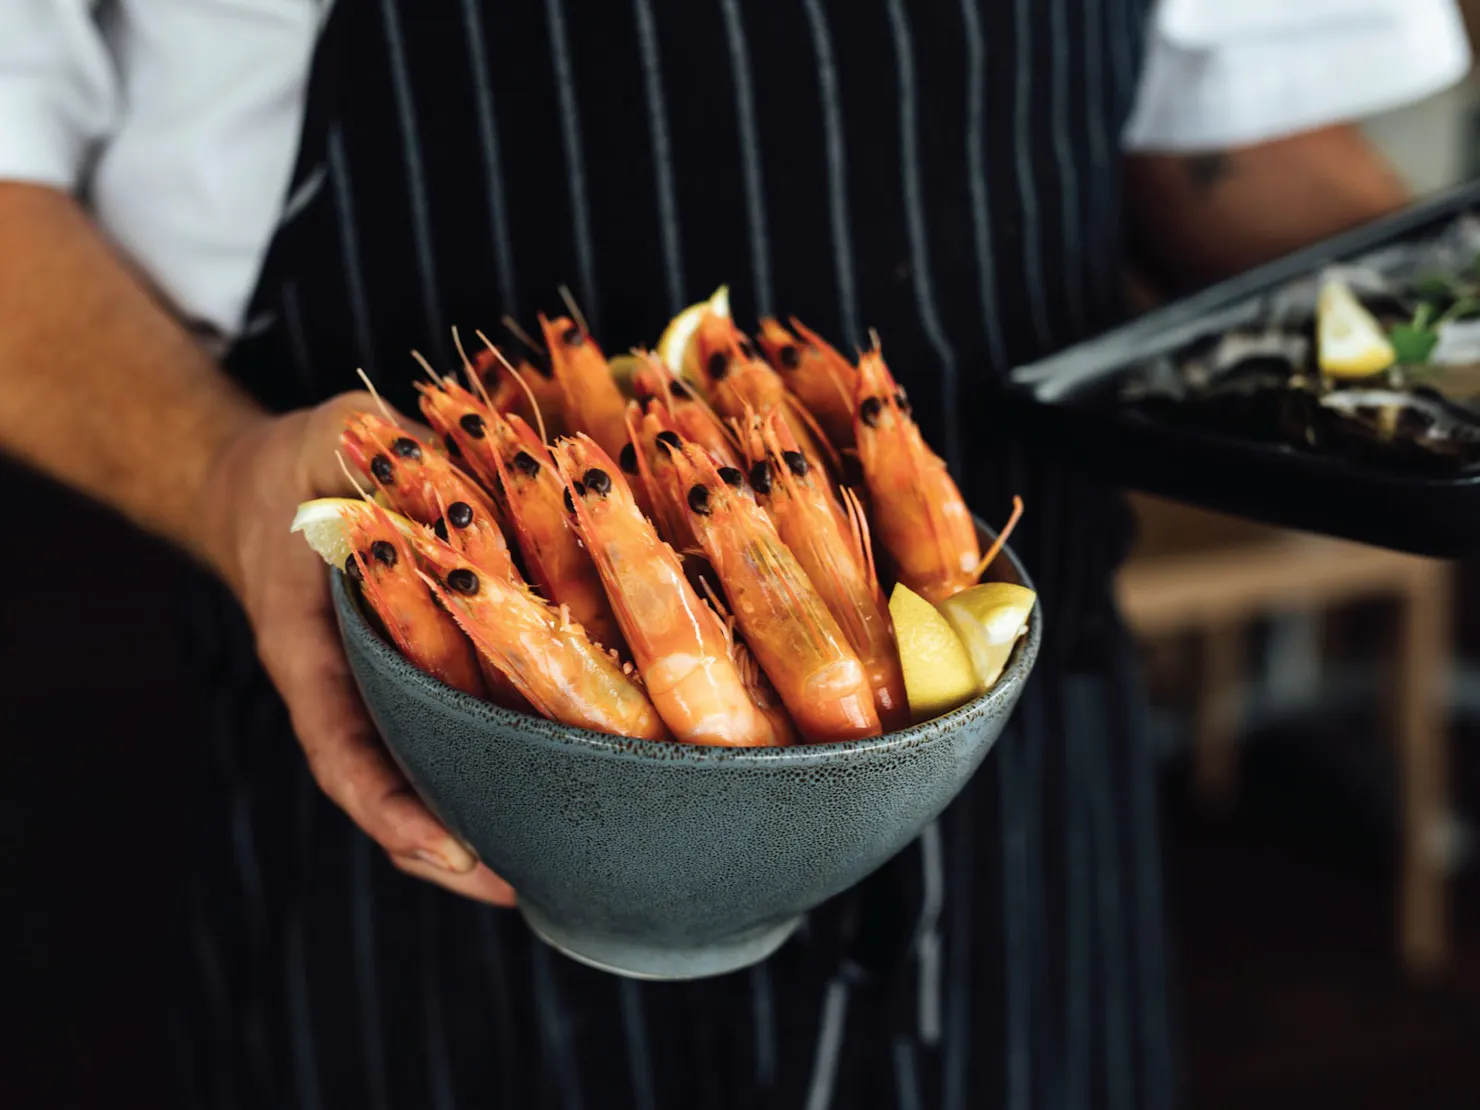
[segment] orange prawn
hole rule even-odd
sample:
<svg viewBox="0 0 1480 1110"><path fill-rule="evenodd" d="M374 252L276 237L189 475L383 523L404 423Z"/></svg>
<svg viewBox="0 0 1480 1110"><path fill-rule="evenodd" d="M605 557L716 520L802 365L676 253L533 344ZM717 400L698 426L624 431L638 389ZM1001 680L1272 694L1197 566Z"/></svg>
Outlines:
<svg viewBox="0 0 1480 1110"><path fill-rule="evenodd" d="M485 492L469 477L428 444L372 413L357 413L348 418L340 440L352 460L397 511L418 523L434 526L441 538L448 538L448 524L459 533L459 547L472 560L492 574L517 575L508 546L498 523L499 513Z"/></svg>
<svg viewBox="0 0 1480 1110"><path fill-rule="evenodd" d="M419 383L422 412L433 427L448 429L466 461L485 486L500 490L505 511L528 575L548 600L567 607L571 616L599 644L622 651L626 647L592 559L581 544L564 505L565 488L540 437L516 414L500 415L454 381L444 379L438 384Z"/></svg>
<svg viewBox="0 0 1480 1110"><path fill-rule="evenodd" d="M345 531L351 550L343 569L354 580L390 638L413 665L446 684L476 697L487 696L475 648L419 576L414 552L388 515L372 502L365 502L362 509L348 517Z"/></svg>
<svg viewBox="0 0 1480 1110"><path fill-rule="evenodd" d="M835 456L816 432L810 416L787 390L780 376L758 355L754 346L729 319L709 311L701 320L695 338L699 371L709 403L718 414L729 421L744 421L746 407L762 413L778 407L804 454L825 473L836 473L840 468Z"/></svg>
<svg viewBox="0 0 1480 1110"><path fill-rule="evenodd" d="M685 490L690 522L730 602L746 642L773 684L804 738L812 742L844 741L878 734L882 730L868 674L797 559L782 541L770 519L746 490L727 484L707 455L690 443L672 454Z"/></svg>
<svg viewBox="0 0 1480 1110"><path fill-rule="evenodd" d="M635 396L644 413L656 405L665 410L673 430L684 439L697 443L723 464L736 467L740 466L740 458L734 442L722 420L708 404L694 394L691 386L676 379L663 363L650 353L641 352L642 362L633 378Z"/></svg>
<svg viewBox="0 0 1480 1110"><path fill-rule="evenodd" d="M974 521L944 461L928 447L912 417L907 397L894 380L876 343L860 358L855 398L854 419L858 453L868 490L877 535L896 566L898 580L931 602L938 602L974 584L984 568Z"/></svg>
<svg viewBox="0 0 1480 1110"><path fill-rule="evenodd" d="M659 741L671 738L642 685L608 653L590 640L581 626L569 620L565 609L551 607L522 583L484 572L448 545L427 534L416 539L417 551L432 572L422 575L479 651L538 713L560 723L622 736Z"/></svg>
<svg viewBox="0 0 1480 1110"><path fill-rule="evenodd" d="M500 412L516 414L533 426L542 423L552 438L566 433L563 395L554 377L547 357L537 352L518 360L517 364L508 363L491 345L470 355L477 379L489 393L491 407Z"/></svg>
<svg viewBox="0 0 1480 1110"><path fill-rule="evenodd" d="M627 442L625 412L627 403L612 374L607 360L584 325L564 316L551 320L540 314L539 320L549 351L554 378L561 391L566 422L572 430L586 434L597 441L610 456L617 457Z"/></svg>
<svg viewBox="0 0 1480 1110"><path fill-rule="evenodd" d="M752 418L747 441L750 486L774 523L781 539L802 567L866 671L881 724L887 732L909 726L910 717L902 669L890 614L875 571L866 520L851 491L844 492L849 501L849 528L840 528L832 497L799 450L788 429L774 411L767 417Z"/></svg>
<svg viewBox="0 0 1480 1110"><path fill-rule="evenodd" d="M757 341L773 368L777 370L786 387L814 417L834 447L842 450L853 446L855 441L852 418L855 369L836 349L793 317L790 321L791 327L802 339L797 339L776 319L762 318Z"/></svg>
<svg viewBox="0 0 1480 1110"><path fill-rule="evenodd" d="M784 718L765 712L757 692L747 685L727 626L690 586L675 551L659 538L651 523L640 514L625 478L593 439L584 435L560 441L553 450L570 492L577 527L595 561L648 692L667 725L680 740L706 745L769 746L791 742Z"/></svg>

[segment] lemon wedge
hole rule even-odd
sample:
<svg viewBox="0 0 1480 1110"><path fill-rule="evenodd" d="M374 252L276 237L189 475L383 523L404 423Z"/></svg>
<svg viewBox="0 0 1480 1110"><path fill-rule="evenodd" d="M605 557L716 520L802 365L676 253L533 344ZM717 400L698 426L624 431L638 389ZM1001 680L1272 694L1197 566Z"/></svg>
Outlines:
<svg viewBox="0 0 1480 1110"><path fill-rule="evenodd" d="M977 674L986 689L990 689L999 678L1016 643L1026 632L1029 618L1036 601L1036 594L1023 586L1001 582L989 582L961 591L940 603L939 609L964 644Z"/></svg>
<svg viewBox="0 0 1480 1110"><path fill-rule="evenodd" d="M694 341L697 330L705 313L711 311L722 317L730 318L728 286L721 286L708 300L689 306L672 319L664 331L655 348L657 355L674 374L693 384L700 384L695 364Z"/></svg>
<svg viewBox="0 0 1480 1110"><path fill-rule="evenodd" d="M290 526L290 532L302 533L310 548L329 565L342 568L352 550L347 537L347 524L353 519L366 516L370 510L362 500L350 498L321 498L300 503ZM417 526L410 520L394 512L388 512L389 519L406 535L414 535Z"/></svg>
<svg viewBox="0 0 1480 1110"><path fill-rule="evenodd" d="M889 610L894 624L908 701L915 722L928 720L956 708L985 690L962 641L942 614L926 600L901 584L896 584L890 599Z"/></svg>
<svg viewBox="0 0 1480 1110"><path fill-rule="evenodd" d="M1318 361L1322 373L1332 378L1360 378L1370 376L1392 365L1396 359L1396 351L1376 319L1358 300L1344 281L1330 280L1322 287L1317 304L1317 327Z"/></svg>

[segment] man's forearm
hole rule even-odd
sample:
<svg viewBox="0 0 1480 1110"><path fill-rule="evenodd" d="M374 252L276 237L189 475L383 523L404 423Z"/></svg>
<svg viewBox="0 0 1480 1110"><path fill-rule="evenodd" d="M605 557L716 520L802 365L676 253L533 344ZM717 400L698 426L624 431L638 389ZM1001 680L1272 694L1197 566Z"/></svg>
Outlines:
<svg viewBox="0 0 1480 1110"><path fill-rule="evenodd" d="M113 507L142 527L178 544L221 573L230 575L226 553L216 550L202 493L205 478L225 443L265 416L252 400L224 375L188 332L158 303L112 250L72 198L43 187L0 182L0 392L0 450Z"/></svg>
<svg viewBox="0 0 1480 1110"><path fill-rule="evenodd" d="M1127 160L1126 191L1130 257L1140 276L1164 294L1172 294L1223 278L1398 209L1409 200L1407 188L1356 126L1328 127L1270 143L1234 150L1194 155L1134 155Z"/></svg>

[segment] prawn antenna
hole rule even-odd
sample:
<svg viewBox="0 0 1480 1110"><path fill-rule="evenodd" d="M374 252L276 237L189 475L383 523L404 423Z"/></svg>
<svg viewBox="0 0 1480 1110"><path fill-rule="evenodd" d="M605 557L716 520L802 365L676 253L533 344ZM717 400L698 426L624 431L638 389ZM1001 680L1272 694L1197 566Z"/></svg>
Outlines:
<svg viewBox="0 0 1480 1110"><path fill-rule="evenodd" d="M358 377L372 396L384 417L395 426L400 427L401 423L379 393L374 384L362 368L357 368L356 372Z"/></svg>
<svg viewBox="0 0 1480 1110"><path fill-rule="evenodd" d="M542 354L546 353L545 348L539 343L510 315L504 315L501 319L502 325L521 342L533 351Z"/></svg>
<svg viewBox="0 0 1480 1110"><path fill-rule="evenodd" d="M1008 539L1023 514L1023 503L1020 496L1014 495L1013 500L1013 509L1008 521L999 532L995 540L976 567L973 577L973 581L979 580L1005 545Z"/></svg>
<svg viewBox="0 0 1480 1110"><path fill-rule="evenodd" d="M428 375L434 383L440 386L444 383L441 376L437 374L426 358L419 351L412 349L411 355Z"/></svg>
<svg viewBox="0 0 1480 1110"><path fill-rule="evenodd" d="M496 410L496 406L486 388L486 384L475 370L464 349L456 326L452 328L453 339L463 364L465 373L471 385L487 407L491 410ZM496 348L491 348L497 356ZM482 338L482 332L476 333Z"/></svg>
<svg viewBox="0 0 1480 1110"><path fill-rule="evenodd" d="M540 406L532 390L519 372L482 331L478 329L475 333L514 379L529 401L536 420L540 437L542 443L549 444L546 428ZM484 391L484 398L492 408L492 402Z"/></svg>
<svg viewBox="0 0 1480 1110"><path fill-rule="evenodd" d="M465 372L471 382L475 376L475 370L462 344L457 326L453 324L451 331L454 343Z"/></svg>
<svg viewBox="0 0 1480 1110"><path fill-rule="evenodd" d="M347 464L341 452L336 449L335 456L341 469L351 484L365 501L373 501L372 495L366 491Z"/></svg>
<svg viewBox="0 0 1480 1110"><path fill-rule="evenodd" d="M562 284L558 288L559 294L573 317L580 326L583 332L589 335L590 330L587 322L568 287Z"/></svg>

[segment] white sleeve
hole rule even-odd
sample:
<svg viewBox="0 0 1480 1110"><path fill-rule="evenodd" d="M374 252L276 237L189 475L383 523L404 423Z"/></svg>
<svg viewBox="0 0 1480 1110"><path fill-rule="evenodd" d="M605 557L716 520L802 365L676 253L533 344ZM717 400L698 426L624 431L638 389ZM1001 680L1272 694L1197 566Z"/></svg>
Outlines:
<svg viewBox="0 0 1480 1110"><path fill-rule="evenodd" d="M1160 0L1153 16L1140 88L1123 140L1127 149L1178 152L1232 148L1271 140L1324 125L1358 119L1441 91L1466 76L1472 59L1466 30L1455 0Z"/></svg>
<svg viewBox="0 0 1480 1110"><path fill-rule="evenodd" d="M27 181L74 189L99 143L115 125L119 94L112 62L95 18L93 0L3 0L0 4L0 179Z"/></svg>

